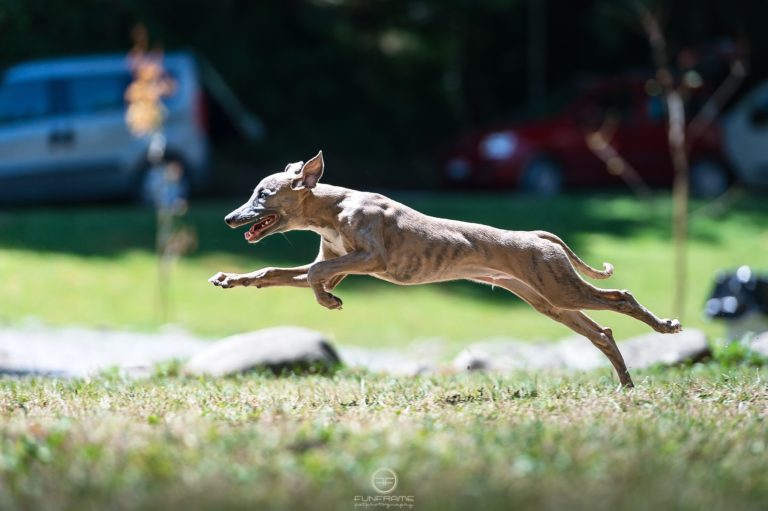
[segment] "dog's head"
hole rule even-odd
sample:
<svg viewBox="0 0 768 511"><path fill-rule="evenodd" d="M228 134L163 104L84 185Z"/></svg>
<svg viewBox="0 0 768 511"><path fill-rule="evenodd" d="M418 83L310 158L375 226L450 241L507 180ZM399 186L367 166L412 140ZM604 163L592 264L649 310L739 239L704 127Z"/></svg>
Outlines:
<svg viewBox="0 0 768 511"><path fill-rule="evenodd" d="M257 185L248 201L225 217L226 224L233 228L253 224L245 234L245 239L250 243L255 243L272 233L288 231L296 227L292 223L303 199L317 184L323 173L324 165L322 150L318 154L305 163L299 162L288 164L284 171L267 176Z"/></svg>

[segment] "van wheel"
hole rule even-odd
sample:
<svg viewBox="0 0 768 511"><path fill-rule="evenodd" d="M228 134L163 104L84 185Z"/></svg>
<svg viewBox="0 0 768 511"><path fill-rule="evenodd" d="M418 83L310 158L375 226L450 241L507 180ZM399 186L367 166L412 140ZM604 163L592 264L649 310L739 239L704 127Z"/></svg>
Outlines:
<svg viewBox="0 0 768 511"><path fill-rule="evenodd" d="M190 194L191 186L188 178L184 172L180 162L176 160L171 160L157 166L149 166L141 173L135 189L135 200L144 205L154 207L158 206L158 202L169 206L178 199L187 200ZM170 182L164 183L168 166L171 173ZM174 165L180 170L174 175Z"/></svg>
<svg viewBox="0 0 768 511"><path fill-rule="evenodd" d="M546 197L550 197L555 196L562 192L563 186L563 173L560 165L549 158L541 158L535 159L526 165L521 178L521 187L524 192L531 194Z"/></svg>
<svg viewBox="0 0 768 511"><path fill-rule="evenodd" d="M718 196L724 193L728 188L730 184L730 174L727 168L723 164L713 160L700 160L693 164L690 169L689 176L689 182L692 195L699 197L709 198Z"/></svg>

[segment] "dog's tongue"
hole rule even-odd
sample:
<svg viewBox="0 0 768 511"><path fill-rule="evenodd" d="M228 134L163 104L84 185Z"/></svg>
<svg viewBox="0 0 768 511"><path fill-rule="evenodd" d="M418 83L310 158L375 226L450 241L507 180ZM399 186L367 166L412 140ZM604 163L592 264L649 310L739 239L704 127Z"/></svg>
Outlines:
<svg viewBox="0 0 768 511"><path fill-rule="evenodd" d="M244 236L247 241L249 241L255 237L257 236L257 232L256 225L253 225L249 230L244 233Z"/></svg>

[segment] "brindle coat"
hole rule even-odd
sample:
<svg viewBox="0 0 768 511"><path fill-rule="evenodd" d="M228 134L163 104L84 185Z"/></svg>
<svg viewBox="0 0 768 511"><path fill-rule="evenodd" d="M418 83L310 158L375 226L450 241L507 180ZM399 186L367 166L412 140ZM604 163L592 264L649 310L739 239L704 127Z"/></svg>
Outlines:
<svg viewBox="0 0 768 511"><path fill-rule="evenodd" d="M208 280L223 289L241 286L267 287L272 286L311 287L319 304L331 309L341 309L342 300L330 293L347 274L365 274L400 285L411 285L465 279L504 288L516 294L537 310L586 337L609 358L622 384L630 388L633 384L611 330L596 323L581 310L611 310L634 317L662 333L673 333L682 330L679 320L660 319L636 301L628 290L600 289L582 279L576 269L593 278L603 279L613 275L612 265L605 263L602 272L588 266L557 236L543 231L509 231L482 225L427 216L384 196L318 183L325 167L321 152L305 164L301 162L289 164L284 171L263 178L246 203L225 217L225 222L233 228L255 223L245 237L253 244L269 234L294 230L309 230L321 235L320 251L314 262L297 268L265 268L246 274L218 273Z"/></svg>

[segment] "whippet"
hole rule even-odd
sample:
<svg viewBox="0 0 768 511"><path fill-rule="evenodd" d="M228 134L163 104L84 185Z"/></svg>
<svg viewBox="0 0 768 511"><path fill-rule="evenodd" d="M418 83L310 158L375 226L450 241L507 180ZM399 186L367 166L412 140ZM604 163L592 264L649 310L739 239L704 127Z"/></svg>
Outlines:
<svg viewBox="0 0 768 511"><path fill-rule="evenodd" d="M629 291L598 288L582 279L577 270L594 279L605 279L612 275L613 267L605 262L601 271L587 265L556 235L542 231L508 231L484 225L427 216L380 194L364 192L318 183L324 171L323 156L321 151L309 161L288 164L285 170L263 178L247 202L226 216L225 223L233 228L252 224L244 236L248 243L256 243L268 235L294 230L310 230L321 236L319 252L313 263L293 268L265 268L246 274L218 273L208 280L218 287L253 286L259 288L273 286L310 287L320 305L332 309L341 309L342 300L330 293L347 274L366 274L398 285L411 285L465 279L504 288L517 295L539 311L589 339L610 360L623 386L632 388L633 384L610 328L601 327L581 310L612 310L636 318L660 333L674 333L682 330L679 320L660 319L638 302Z"/></svg>

